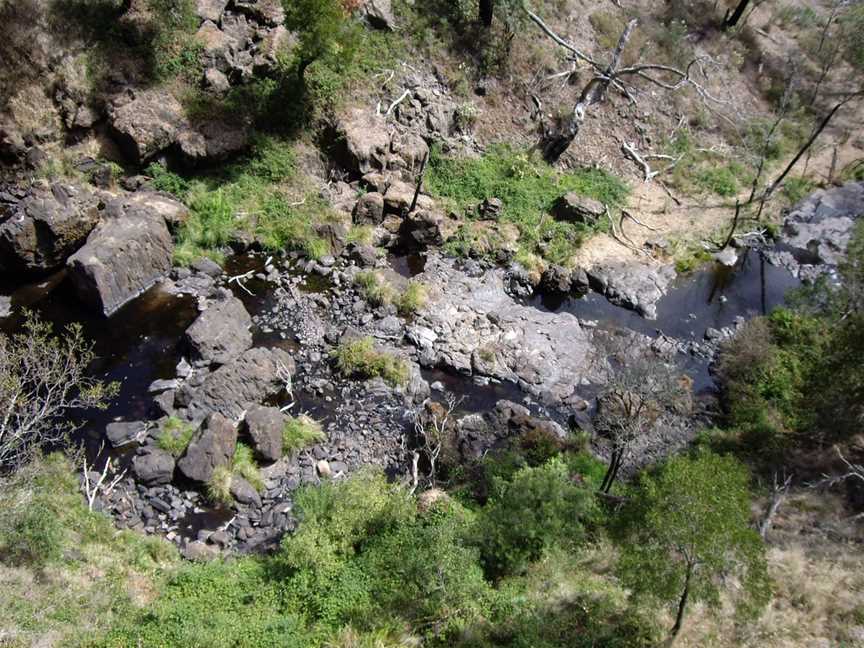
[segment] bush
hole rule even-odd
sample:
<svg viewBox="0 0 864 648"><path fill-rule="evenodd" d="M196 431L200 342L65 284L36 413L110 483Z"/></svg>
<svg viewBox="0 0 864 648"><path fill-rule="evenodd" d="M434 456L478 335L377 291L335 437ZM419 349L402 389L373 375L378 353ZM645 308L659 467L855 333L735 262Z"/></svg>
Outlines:
<svg viewBox="0 0 864 648"><path fill-rule="evenodd" d="M163 424L161 432L157 439L157 445L162 449L172 454L175 458L179 457L184 453L196 431L195 427L189 423L172 416Z"/></svg>
<svg viewBox="0 0 864 648"><path fill-rule="evenodd" d="M395 296L394 291L379 274L373 271L364 271L357 273L354 279L354 284L363 296L365 300L375 307L385 305L391 303Z"/></svg>
<svg viewBox="0 0 864 648"><path fill-rule="evenodd" d="M231 489L233 474L231 467L227 466L218 466L214 470L212 475L206 484L206 493L209 500L214 503L221 504L229 504L233 503L233 497L231 493Z"/></svg>
<svg viewBox="0 0 864 648"><path fill-rule="evenodd" d="M494 574L514 573L524 568L529 561L537 559L545 548L559 543L574 544L580 540L582 533L582 519L589 511L592 499L589 492L573 482L565 464L559 459L554 459L539 467L527 467L519 470L510 482L499 482L493 486L493 496L480 515L479 524L479 540L487 568Z"/></svg>
<svg viewBox="0 0 864 648"><path fill-rule="evenodd" d="M10 531L1 541L2 554L13 562L24 562L38 567L42 567L60 558L63 538L63 531L59 519L43 500L37 497L28 504L15 518Z"/></svg>
<svg viewBox="0 0 864 648"><path fill-rule="evenodd" d="M237 443L230 465L224 466L217 466L206 486L206 491L209 499L215 503L230 504L234 501L231 492L232 481L236 477L241 477L260 493L264 488L264 481L254 457L252 449L243 443Z"/></svg>
<svg viewBox="0 0 864 648"><path fill-rule="evenodd" d="M342 343L333 353L337 370L346 377L359 376L365 378L381 377L389 384L395 387L405 384L408 379L408 368L404 360L376 350L371 336L353 341Z"/></svg>
<svg viewBox="0 0 864 648"><path fill-rule="evenodd" d="M325 440L326 436L319 422L306 415L301 415L296 417L290 417L283 428L282 437L283 442L282 446L284 454L291 454L303 448Z"/></svg>
<svg viewBox="0 0 864 648"><path fill-rule="evenodd" d="M398 312L405 317L414 314L425 306L427 298L426 288L421 282L415 281L411 281L403 293L398 297L396 301Z"/></svg>

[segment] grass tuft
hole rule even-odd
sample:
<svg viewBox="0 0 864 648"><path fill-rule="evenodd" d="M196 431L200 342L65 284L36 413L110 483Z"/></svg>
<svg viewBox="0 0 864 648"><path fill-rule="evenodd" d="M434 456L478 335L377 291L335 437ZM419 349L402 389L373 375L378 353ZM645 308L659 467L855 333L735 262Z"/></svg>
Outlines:
<svg viewBox="0 0 864 648"><path fill-rule="evenodd" d="M325 440L326 436L319 422L304 414L296 417L289 418L282 431L283 451L286 454L291 454L303 448Z"/></svg>
<svg viewBox="0 0 864 648"><path fill-rule="evenodd" d="M337 370L346 377L359 376L365 378L381 377L389 384L394 387L404 385L408 379L408 368L406 363L401 359L375 349L372 337L366 337L354 341L343 343L333 352Z"/></svg>

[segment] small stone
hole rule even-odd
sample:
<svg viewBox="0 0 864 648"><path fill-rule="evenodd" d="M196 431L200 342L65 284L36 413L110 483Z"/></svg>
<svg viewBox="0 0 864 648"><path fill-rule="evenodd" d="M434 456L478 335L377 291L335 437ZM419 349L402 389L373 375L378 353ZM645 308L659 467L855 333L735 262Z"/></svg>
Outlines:
<svg viewBox="0 0 864 648"><path fill-rule="evenodd" d="M332 477L332 470L330 465L328 461L324 459L320 459L316 464L316 468L318 475L322 478L328 478Z"/></svg>

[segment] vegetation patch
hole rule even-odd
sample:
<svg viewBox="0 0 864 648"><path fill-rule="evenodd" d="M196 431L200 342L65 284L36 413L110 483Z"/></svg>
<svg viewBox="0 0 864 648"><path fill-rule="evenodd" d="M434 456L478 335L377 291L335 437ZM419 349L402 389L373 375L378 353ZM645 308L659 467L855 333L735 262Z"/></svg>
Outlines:
<svg viewBox="0 0 864 648"><path fill-rule="evenodd" d="M584 169L566 173L558 171L533 155L501 145L490 148L481 158L449 158L442 155L439 149L433 147L427 174L426 186L430 193L472 218L476 216L474 210L484 199L497 198L503 202L501 222L516 224L520 233L520 247L524 254L536 254L554 263L566 263L584 239L595 230L590 226L555 221L549 214L555 200L567 192L573 191L600 201L614 208L624 203L629 192L627 185L619 179L599 169Z"/></svg>
<svg viewBox="0 0 864 648"><path fill-rule="evenodd" d="M242 443L237 443L231 463L226 466L219 466L214 469L213 474L206 485L207 494L210 500L217 503L228 504L234 502L231 493L232 480L236 477L242 477L259 492L264 491L264 481L254 457L253 449Z"/></svg>
<svg viewBox="0 0 864 648"><path fill-rule="evenodd" d="M157 439L157 445L162 449L172 454L175 458L180 456L185 452L195 433L195 427L190 423L181 420L176 417L172 416L162 425L162 429Z"/></svg>
<svg viewBox="0 0 864 648"><path fill-rule="evenodd" d="M282 442L283 452L287 455L293 454L303 448L325 440L326 436L319 422L307 415L301 415L296 417L292 417L286 422L282 432Z"/></svg>
<svg viewBox="0 0 864 648"><path fill-rule="evenodd" d="M341 374L347 377L358 376L366 379L380 377L393 387L404 385L408 379L408 367L405 361L387 353L376 350L371 336L343 343L333 352L336 368Z"/></svg>

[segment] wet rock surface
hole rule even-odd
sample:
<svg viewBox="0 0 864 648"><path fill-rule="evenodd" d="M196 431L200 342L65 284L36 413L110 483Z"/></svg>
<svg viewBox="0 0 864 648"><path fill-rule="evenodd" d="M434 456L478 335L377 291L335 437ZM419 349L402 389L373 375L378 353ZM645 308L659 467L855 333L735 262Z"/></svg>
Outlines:
<svg viewBox="0 0 864 648"><path fill-rule="evenodd" d="M587 270L587 276L592 288L605 296L614 304L635 310L648 319L655 319L657 315L656 305L665 294L675 277L674 267L655 263L620 262L612 263L598 264Z"/></svg>

